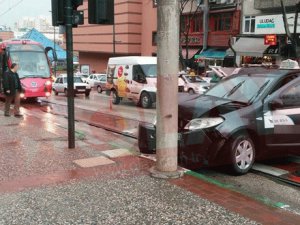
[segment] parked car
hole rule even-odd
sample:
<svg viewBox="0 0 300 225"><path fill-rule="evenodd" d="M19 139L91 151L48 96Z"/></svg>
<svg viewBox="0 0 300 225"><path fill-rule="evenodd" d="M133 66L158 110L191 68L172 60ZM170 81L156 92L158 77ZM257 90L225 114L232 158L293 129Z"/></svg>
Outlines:
<svg viewBox="0 0 300 225"><path fill-rule="evenodd" d="M190 94L202 94L209 89L210 85L210 84L199 76L184 75L180 75L179 78L183 80L183 85L184 92L188 92Z"/></svg>
<svg viewBox="0 0 300 225"><path fill-rule="evenodd" d="M300 156L300 70L267 70L263 73L246 73L233 75L221 81L201 96L185 95L179 102L178 141L178 153L179 163L186 167L194 169L206 165L230 165L236 174L244 174L248 172L256 160L286 155L292 151ZM156 153L156 124L140 123L139 128L138 143L141 153Z"/></svg>
<svg viewBox="0 0 300 225"><path fill-rule="evenodd" d="M60 93L65 93L65 95L68 95L67 75L65 74L63 74L56 78L56 80L52 86L53 92L57 95ZM74 76L74 88L75 94L85 94L85 96L89 96L90 94L91 89L90 85L83 82L81 77L79 76Z"/></svg>
<svg viewBox="0 0 300 225"><path fill-rule="evenodd" d="M99 80L94 83L94 87L97 89L98 93L102 93L102 92L107 90L107 79L106 74L105 76L101 76L99 79Z"/></svg>
<svg viewBox="0 0 300 225"><path fill-rule="evenodd" d="M86 83L90 84L91 87L94 88L96 87L95 82L97 82L104 77L106 78L106 74L90 74L86 80Z"/></svg>

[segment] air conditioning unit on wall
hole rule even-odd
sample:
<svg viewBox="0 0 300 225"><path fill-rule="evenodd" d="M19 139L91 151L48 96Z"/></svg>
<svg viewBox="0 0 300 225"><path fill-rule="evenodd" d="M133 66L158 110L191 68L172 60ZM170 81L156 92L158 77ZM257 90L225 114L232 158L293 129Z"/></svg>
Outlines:
<svg viewBox="0 0 300 225"><path fill-rule="evenodd" d="M228 0L216 0L216 4L225 4L227 1Z"/></svg>

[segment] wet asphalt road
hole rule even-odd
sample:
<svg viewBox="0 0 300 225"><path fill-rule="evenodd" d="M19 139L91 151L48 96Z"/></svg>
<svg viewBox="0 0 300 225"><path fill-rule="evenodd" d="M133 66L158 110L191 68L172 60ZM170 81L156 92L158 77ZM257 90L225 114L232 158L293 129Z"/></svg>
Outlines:
<svg viewBox="0 0 300 225"><path fill-rule="evenodd" d="M205 168L198 171L207 179L220 184L221 186L238 191L251 197L270 205L281 207L300 215L300 189L294 186L279 182L269 177L253 172L243 176L233 176L225 170L218 168ZM136 135L138 121L151 122L155 115L155 108L149 109L142 109L135 106L131 101L126 101L117 106L110 104L110 98L104 94L92 92L90 97L78 96L75 97L75 105L76 107L75 114L88 118L85 123L97 121L98 114L115 116L121 118L118 123L110 124L112 119L105 119L109 126L117 127L117 129L122 129ZM54 114L57 119L57 123L62 123L64 116L66 113L66 98L63 94L58 96L53 96L41 103L24 103L25 110L41 115ZM87 110L85 115L81 110Z"/></svg>

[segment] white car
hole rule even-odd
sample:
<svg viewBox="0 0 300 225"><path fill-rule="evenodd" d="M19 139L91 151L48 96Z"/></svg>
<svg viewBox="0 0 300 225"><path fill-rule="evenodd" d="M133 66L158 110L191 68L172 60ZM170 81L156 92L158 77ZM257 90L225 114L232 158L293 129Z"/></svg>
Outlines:
<svg viewBox="0 0 300 225"><path fill-rule="evenodd" d="M202 94L207 91L210 87L210 83L209 83L199 76L185 75L181 75L180 74L179 79L182 79L184 83L184 92L188 92L190 94Z"/></svg>
<svg viewBox="0 0 300 225"><path fill-rule="evenodd" d="M52 86L53 92L57 95L60 93L64 93L67 97L68 93L67 82L67 75L60 75L53 84ZM83 82L82 78L79 76L74 76L74 90L75 94L85 94L85 96L89 96L91 91L91 88L89 84Z"/></svg>
<svg viewBox="0 0 300 225"><path fill-rule="evenodd" d="M104 76L106 79L106 74L92 74L86 79L86 83L89 84L91 84L89 85L93 88L95 87L95 83L100 81Z"/></svg>

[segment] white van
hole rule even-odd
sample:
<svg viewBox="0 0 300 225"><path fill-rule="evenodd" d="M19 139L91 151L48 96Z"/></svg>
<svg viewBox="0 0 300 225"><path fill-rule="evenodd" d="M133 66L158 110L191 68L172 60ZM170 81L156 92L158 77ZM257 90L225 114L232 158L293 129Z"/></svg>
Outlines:
<svg viewBox="0 0 300 225"><path fill-rule="evenodd" d="M133 56L129 57L118 57L110 58L108 62L107 71L107 89L110 90L106 93L112 94L113 98L113 104L119 104L121 100L125 98L133 101L144 108L150 108L152 104L156 102L157 80L157 57L152 57Z"/></svg>

